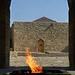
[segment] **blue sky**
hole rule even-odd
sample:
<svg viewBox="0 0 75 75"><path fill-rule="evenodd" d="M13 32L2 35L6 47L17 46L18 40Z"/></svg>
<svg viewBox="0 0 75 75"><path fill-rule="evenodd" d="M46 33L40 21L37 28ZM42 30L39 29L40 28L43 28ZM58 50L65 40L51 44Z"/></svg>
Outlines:
<svg viewBox="0 0 75 75"><path fill-rule="evenodd" d="M68 7L67 0L13 0L11 1L10 12L10 25L15 21L21 21L30 22L42 17L46 17L56 21L59 22L68 22L68 12L69 8Z"/></svg>

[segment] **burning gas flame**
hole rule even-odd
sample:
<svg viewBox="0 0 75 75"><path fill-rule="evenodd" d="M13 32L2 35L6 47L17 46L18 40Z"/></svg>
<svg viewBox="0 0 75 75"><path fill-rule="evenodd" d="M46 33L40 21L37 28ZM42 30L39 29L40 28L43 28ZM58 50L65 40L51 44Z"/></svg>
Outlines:
<svg viewBox="0 0 75 75"><path fill-rule="evenodd" d="M25 58L26 62L29 66L31 70L31 73L42 73L43 69L42 71L42 67L39 67L40 65L41 64L37 65L35 60L33 59L34 55L33 57L28 51L28 49L30 49L28 46L26 49L26 54L24 54L28 56Z"/></svg>
<svg viewBox="0 0 75 75"><path fill-rule="evenodd" d="M16 46L16 41L14 44L15 48Z"/></svg>

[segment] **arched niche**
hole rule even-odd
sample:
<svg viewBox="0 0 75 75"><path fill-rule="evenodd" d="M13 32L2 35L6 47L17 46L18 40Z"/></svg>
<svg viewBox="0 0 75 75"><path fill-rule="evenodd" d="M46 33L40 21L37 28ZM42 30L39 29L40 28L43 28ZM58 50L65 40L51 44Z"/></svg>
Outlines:
<svg viewBox="0 0 75 75"><path fill-rule="evenodd" d="M37 51L40 52L44 52L44 43L43 39L39 39L37 45Z"/></svg>

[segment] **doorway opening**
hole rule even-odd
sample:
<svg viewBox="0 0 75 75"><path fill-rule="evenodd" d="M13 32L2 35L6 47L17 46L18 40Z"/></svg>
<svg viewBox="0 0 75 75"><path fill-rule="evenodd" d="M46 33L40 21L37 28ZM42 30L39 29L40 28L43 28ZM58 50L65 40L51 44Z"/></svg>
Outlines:
<svg viewBox="0 0 75 75"><path fill-rule="evenodd" d="M44 41L41 39L38 40L37 51L40 52L44 52Z"/></svg>

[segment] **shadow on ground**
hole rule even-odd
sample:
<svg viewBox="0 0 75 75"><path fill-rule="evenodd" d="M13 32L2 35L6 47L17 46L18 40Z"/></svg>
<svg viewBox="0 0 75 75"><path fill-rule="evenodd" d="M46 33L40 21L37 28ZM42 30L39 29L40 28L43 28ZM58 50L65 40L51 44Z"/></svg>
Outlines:
<svg viewBox="0 0 75 75"><path fill-rule="evenodd" d="M21 66L18 67L12 66L8 67L10 68L0 69L0 74L4 73L8 73L16 70L25 70L23 69L28 70L31 69L27 66L19 67ZM52 69L50 70L54 69L59 70L57 69L62 70L70 70L70 68L68 67L50 67L46 66L48 67L43 67L43 71L45 68L45 70L49 70Z"/></svg>

